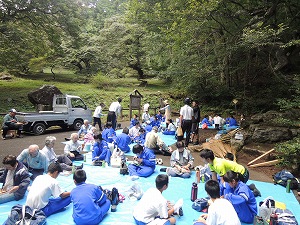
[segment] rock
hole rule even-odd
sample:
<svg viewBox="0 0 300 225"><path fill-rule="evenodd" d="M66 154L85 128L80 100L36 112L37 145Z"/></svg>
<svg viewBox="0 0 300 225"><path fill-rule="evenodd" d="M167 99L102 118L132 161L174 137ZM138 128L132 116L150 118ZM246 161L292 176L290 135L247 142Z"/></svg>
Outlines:
<svg viewBox="0 0 300 225"><path fill-rule="evenodd" d="M291 130L287 128L283 127L277 127L265 126L255 127L252 137L252 141L262 143L271 143L289 140L292 139L293 136Z"/></svg>
<svg viewBox="0 0 300 225"><path fill-rule="evenodd" d="M29 93L28 94L28 98L30 102L36 106L39 105L45 105L52 106L52 103L54 94L62 94L62 93L58 88L53 85L43 85L42 87Z"/></svg>
<svg viewBox="0 0 300 225"><path fill-rule="evenodd" d="M11 75L3 74L2 76L1 74L0 80L11 80L13 77Z"/></svg>
<svg viewBox="0 0 300 225"><path fill-rule="evenodd" d="M244 145L244 140L237 140L234 138L233 137L230 141L231 148L235 151L233 152L237 152L241 150Z"/></svg>

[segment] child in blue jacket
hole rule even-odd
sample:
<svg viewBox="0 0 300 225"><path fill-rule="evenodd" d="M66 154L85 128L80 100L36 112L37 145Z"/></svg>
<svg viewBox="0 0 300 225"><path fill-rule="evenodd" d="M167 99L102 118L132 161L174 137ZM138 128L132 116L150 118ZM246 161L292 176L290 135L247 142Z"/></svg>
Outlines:
<svg viewBox="0 0 300 225"><path fill-rule="evenodd" d="M255 197L253 193L246 184L240 181L238 173L232 171L228 171L224 176L223 178L226 183L227 181L231 188L231 189L230 193L225 194L224 198L230 201L232 204L237 213L239 218L242 222L249 223L253 223L254 219L258 212L257 207L257 203Z"/></svg>
<svg viewBox="0 0 300 225"><path fill-rule="evenodd" d="M96 161L97 160L104 160L110 165L111 152L106 141L102 139L102 138L101 134L97 135L94 135L95 142L93 146L92 158L92 162Z"/></svg>
<svg viewBox="0 0 300 225"><path fill-rule="evenodd" d="M145 148L142 146L138 144L133 147L133 153L137 155L134 158L134 162L135 160L136 164L130 164L128 167L128 169L130 176L134 176L147 177L154 173L156 162L155 158L156 158L154 153L151 149Z"/></svg>

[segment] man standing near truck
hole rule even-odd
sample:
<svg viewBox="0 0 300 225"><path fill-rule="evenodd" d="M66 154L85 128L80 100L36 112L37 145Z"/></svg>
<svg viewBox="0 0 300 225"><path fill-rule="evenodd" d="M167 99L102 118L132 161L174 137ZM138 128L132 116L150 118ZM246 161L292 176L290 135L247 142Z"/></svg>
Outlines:
<svg viewBox="0 0 300 225"><path fill-rule="evenodd" d="M115 131L116 128L117 122L117 116L122 117L122 108L120 103L122 102L122 98L118 98L117 102L115 102L111 103L107 117L107 122L111 122L112 123L112 127Z"/></svg>
<svg viewBox="0 0 300 225"><path fill-rule="evenodd" d="M10 109L9 113L8 114L4 116L2 128L3 130L2 139L5 141L8 130L17 130L17 138L21 138L21 132L23 128L23 124L18 122L18 118L16 117L16 113L17 113L16 109Z"/></svg>

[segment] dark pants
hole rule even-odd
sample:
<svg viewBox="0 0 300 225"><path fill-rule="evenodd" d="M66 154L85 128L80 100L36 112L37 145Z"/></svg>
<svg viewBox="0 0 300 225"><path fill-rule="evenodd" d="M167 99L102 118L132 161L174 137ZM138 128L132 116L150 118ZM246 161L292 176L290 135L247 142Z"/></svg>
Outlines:
<svg viewBox="0 0 300 225"><path fill-rule="evenodd" d="M36 169L29 167L28 166L28 171L33 175L29 178L33 181L37 176L42 175L43 175L44 171L44 169ZM24 165L25 165L27 166L25 162Z"/></svg>
<svg viewBox="0 0 300 225"><path fill-rule="evenodd" d="M72 152L75 156L76 157L71 157L69 154L68 157L71 161L80 161L84 159L84 156L79 153L76 151L71 151L71 154Z"/></svg>
<svg viewBox="0 0 300 225"><path fill-rule="evenodd" d="M17 130L17 135L20 135L23 128L23 125L22 124L18 124L12 123L8 125L4 125L2 129L3 129L3 134L1 135L5 138L7 134L8 130Z"/></svg>
<svg viewBox="0 0 300 225"><path fill-rule="evenodd" d="M101 119L97 117L93 117L93 122L94 120L93 124L94 128L96 124L98 124L100 132L101 131L102 131Z"/></svg>
<svg viewBox="0 0 300 225"><path fill-rule="evenodd" d="M107 122L111 122L112 123L112 127L115 131L116 127L116 123L117 121L116 120L116 116L115 112L109 111L107 117Z"/></svg>
<svg viewBox="0 0 300 225"><path fill-rule="evenodd" d="M192 126L192 120L183 120L182 124L182 128L183 134L186 132L185 146L188 146L190 139L191 130Z"/></svg>

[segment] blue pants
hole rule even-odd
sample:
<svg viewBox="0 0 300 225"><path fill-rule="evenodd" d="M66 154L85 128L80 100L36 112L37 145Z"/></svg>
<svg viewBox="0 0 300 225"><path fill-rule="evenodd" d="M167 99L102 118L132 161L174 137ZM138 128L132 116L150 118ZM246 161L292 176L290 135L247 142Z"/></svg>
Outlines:
<svg viewBox="0 0 300 225"><path fill-rule="evenodd" d="M7 193L9 192L2 194L0 196L0 204L6 203L12 201L16 200L15 199L14 193Z"/></svg>
<svg viewBox="0 0 300 225"><path fill-rule="evenodd" d="M166 135L175 135L175 132L177 131L164 131L163 134Z"/></svg>
<svg viewBox="0 0 300 225"><path fill-rule="evenodd" d="M50 198L48 203L44 208L40 209L45 213L46 217L47 217L61 210L65 207L69 205L71 202L71 196L64 198L59 197L57 198Z"/></svg>
<svg viewBox="0 0 300 225"><path fill-rule="evenodd" d="M130 175L131 176L135 176L133 175L137 176L142 177L147 177L153 174L154 170L154 168L146 166L138 166L131 164L128 167L128 171Z"/></svg>
<svg viewBox="0 0 300 225"><path fill-rule="evenodd" d="M172 170L172 168L168 170L168 175L172 176L170 177L174 177L178 176L184 178L190 178L191 174L190 176L190 173L184 173L180 175L176 174L174 170Z"/></svg>

